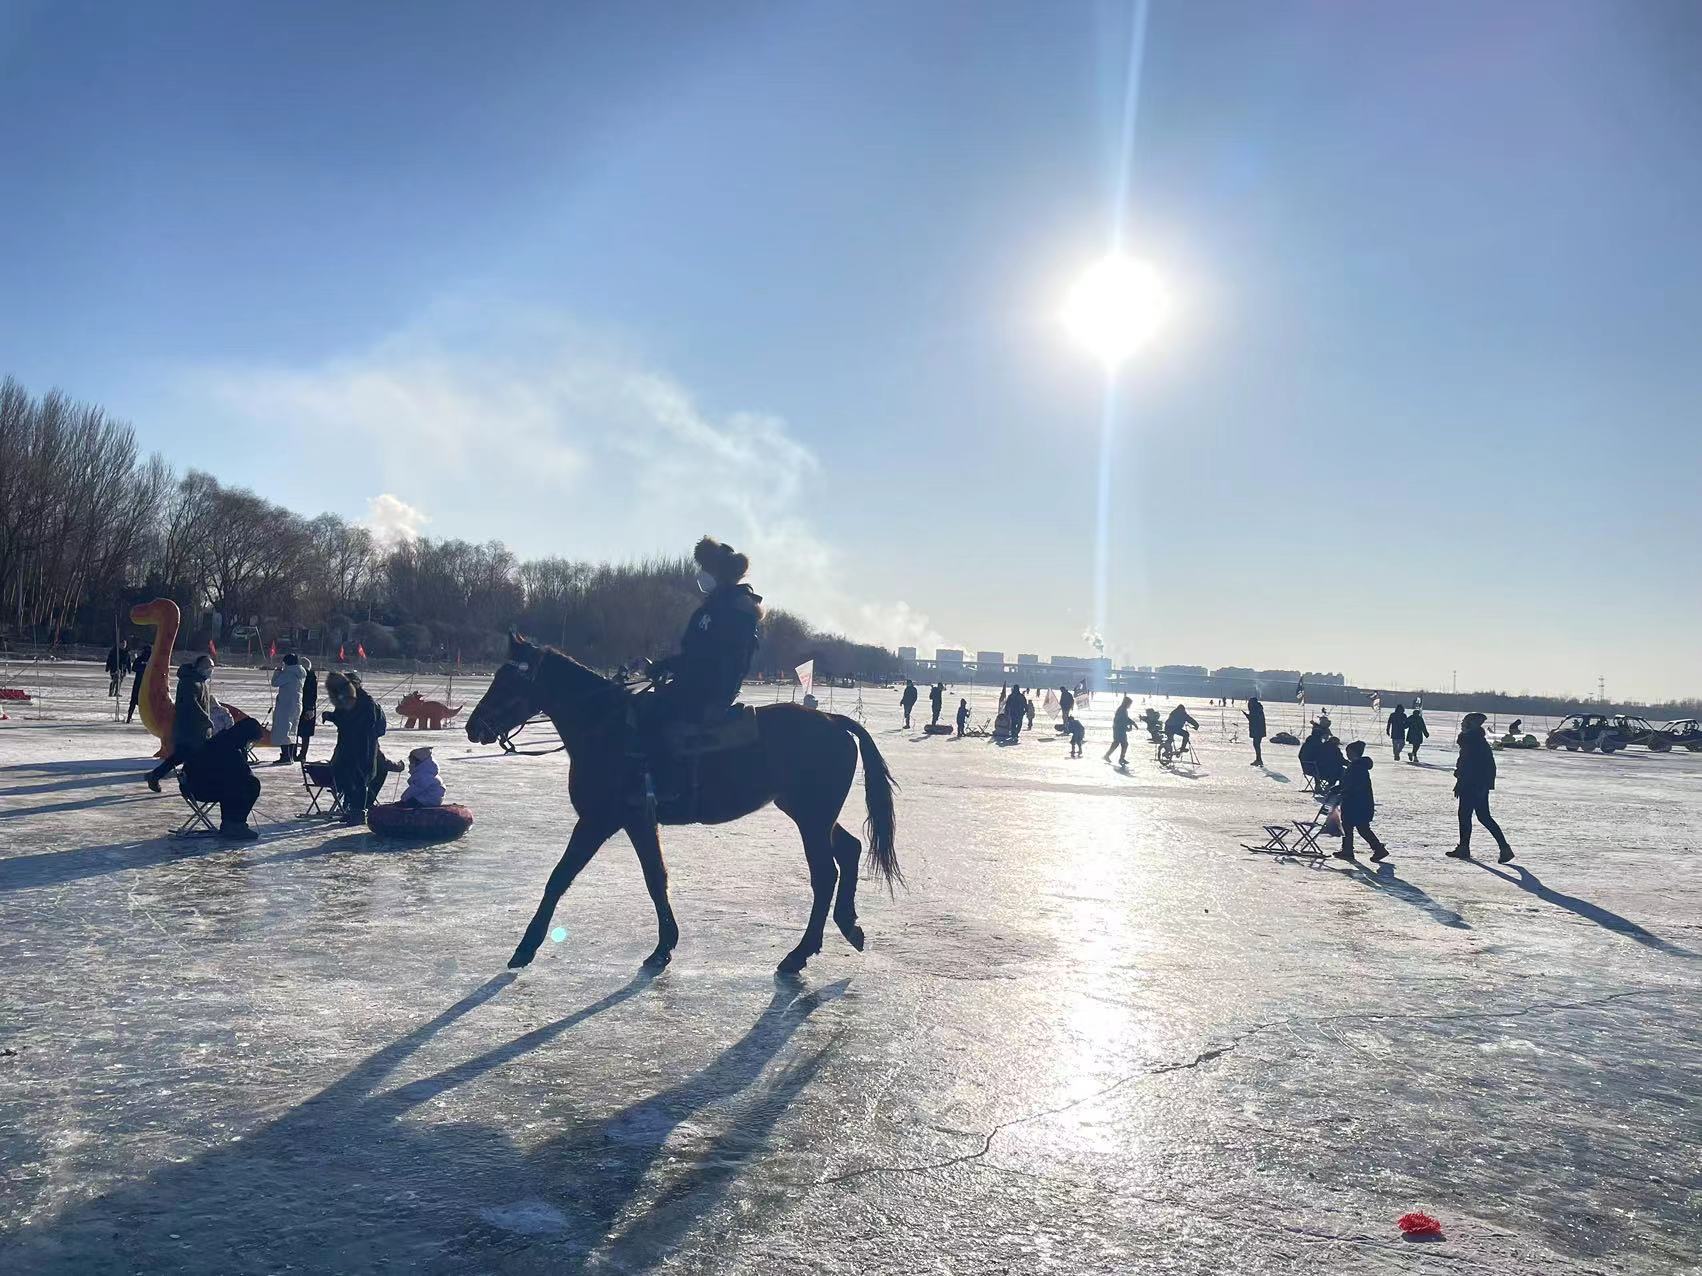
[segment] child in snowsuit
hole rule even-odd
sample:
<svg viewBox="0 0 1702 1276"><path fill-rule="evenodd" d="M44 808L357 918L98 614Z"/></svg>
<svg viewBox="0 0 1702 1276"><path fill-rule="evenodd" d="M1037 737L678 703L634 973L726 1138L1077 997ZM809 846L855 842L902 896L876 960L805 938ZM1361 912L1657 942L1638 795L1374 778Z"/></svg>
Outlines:
<svg viewBox="0 0 1702 1276"><path fill-rule="evenodd" d="M1388 850L1369 827L1376 811L1370 774L1373 764L1370 758L1364 756L1365 744L1357 739L1348 745L1346 751L1347 765L1340 784L1340 803L1339 812L1343 835L1342 849L1334 854L1336 859L1354 859L1354 833L1360 832L1372 848L1371 861L1379 862L1388 857Z"/></svg>
<svg viewBox="0 0 1702 1276"><path fill-rule="evenodd" d="M1070 741L1070 752L1069 756L1073 758L1082 756L1085 733L1085 727L1081 720L1071 716L1067 721L1067 731Z"/></svg>
<svg viewBox="0 0 1702 1276"><path fill-rule="evenodd" d="M438 774L438 768L429 746L422 746L411 751L408 756L408 782L399 802L404 807L441 806L446 792Z"/></svg>
<svg viewBox="0 0 1702 1276"><path fill-rule="evenodd" d="M960 698L960 704L956 714L956 736L961 739L964 735L970 714L966 698Z"/></svg>

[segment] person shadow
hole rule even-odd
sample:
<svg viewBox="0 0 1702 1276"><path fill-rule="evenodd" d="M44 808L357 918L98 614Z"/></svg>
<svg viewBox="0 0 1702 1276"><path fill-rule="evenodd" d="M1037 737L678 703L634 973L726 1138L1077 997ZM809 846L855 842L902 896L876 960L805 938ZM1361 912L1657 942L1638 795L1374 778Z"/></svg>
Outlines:
<svg viewBox="0 0 1702 1276"><path fill-rule="evenodd" d="M1348 875L1387 895L1417 907L1442 925L1455 929L1467 930L1472 929L1460 913L1441 904L1416 884L1399 878L1389 862L1381 862L1373 870L1355 861L1351 866Z"/></svg>
<svg viewBox="0 0 1702 1276"><path fill-rule="evenodd" d="M1283 784L1287 784L1291 782L1287 775L1271 770L1267 767L1262 769L1266 777L1275 782Z"/></svg>
<svg viewBox="0 0 1702 1276"><path fill-rule="evenodd" d="M1564 893L1547 886L1525 866L1515 862L1511 872L1474 858L1473 863L1491 874L1528 892L1544 902L1553 905L1615 933L1621 934L1644 946L1668 955L1695 958L1697 954L1669 942L1636 923L1603 907Z"/></svg>
<svg viewBox="0 0 1702 1276"><path fill-rule="evenodd" d="M517 976L505 970L421 1025L375 1052L325 1088L269 1123L0 1237L0 1270L223 1272L296 1268L353 1272L408 1267L457 1272L535 1263L540 1270L576 1273L612 1254L624 1271L657 1263L719 1201L830 1055L838 1037L784 1067L754 1100L743 1099L817 1008L844 994L850 980L809 992L798 981L777 978L774 996L750 1029L699 1071L602 1119L587 1120L527 1151L517 1146L509 1129L534 1117L538 1102L520 1079L479 1091L476 1100L450 1098L459 1087L494 1074L643 992L658 976L648 970L580 1009L432 1074L384 1090L385 1082L438 1035L497 997ZM692 1119L714 1105L731 1106L721 1134L706 1141ZM619 1068L628 1056L608 1051L583 1056ZM548 1067L531 1084L570 1080ZM653 1184L661 1160L680 1171ZM483 1120L456 1119L458 1112L492 1112ZM684 1154L667 1148L671 1136L689 1148ZM649 1186L656 1189L646 1204L634 1207Z"/></svg>

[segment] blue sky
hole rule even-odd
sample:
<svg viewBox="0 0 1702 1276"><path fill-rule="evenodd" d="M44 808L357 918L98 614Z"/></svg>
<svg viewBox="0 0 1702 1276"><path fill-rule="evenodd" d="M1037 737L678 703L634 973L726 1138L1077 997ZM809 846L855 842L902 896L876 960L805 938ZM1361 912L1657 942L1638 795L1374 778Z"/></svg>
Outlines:
<svg viewBox="0 0 1702 1276"><path fill-rule="evenodd" d="M0 371L96 400L134 421L145 445L299 508L364 517L380 494L413 508L427 534L504 539L521 552L623 557L683 549L706 528L751 548L769 601L877 640L1078 654L1091 616L1100 376L1055 321L1067 285L1109 242L1129 6L1096 4L98 5L0 3ZM1175 322L1126 372L1114 449L1108 645L1120 659L1336 669L1370 683L1586 691L1661 697L1702 691L1697 670L1702 289L1699 9L1686 3L1187 3L1151 8L1124 235L1171 283Z"/></svg>

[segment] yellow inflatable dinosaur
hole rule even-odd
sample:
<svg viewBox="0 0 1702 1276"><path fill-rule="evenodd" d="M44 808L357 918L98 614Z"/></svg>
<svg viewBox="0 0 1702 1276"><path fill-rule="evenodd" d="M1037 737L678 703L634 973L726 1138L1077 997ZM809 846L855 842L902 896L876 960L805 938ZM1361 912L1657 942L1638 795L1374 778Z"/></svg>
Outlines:
<svg viewBox="0 0 1702 1276"><path fill-rule="evenodd" d="M168 690L168 677L172 667L172 653L181 622L181 614L177 605L169 599L156 599L132 608L130 618L135 625L153 627L152 653L143 673L138 705L145 728L161 742L156 757L163 758L168 754L175 707Z"/></svg>

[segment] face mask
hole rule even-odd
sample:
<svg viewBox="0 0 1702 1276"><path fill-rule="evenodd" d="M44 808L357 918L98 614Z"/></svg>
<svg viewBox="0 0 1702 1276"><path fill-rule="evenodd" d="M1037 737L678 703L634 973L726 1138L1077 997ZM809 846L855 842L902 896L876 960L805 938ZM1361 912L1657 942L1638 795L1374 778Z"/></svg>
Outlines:
<svg viewBox="0 0 1702 1276"><path fill-rule="evenodd" d="M713 591L717 584L715 577L705 571L700 571L696 577L696 583L701 593L707 594Z"/></svg>

